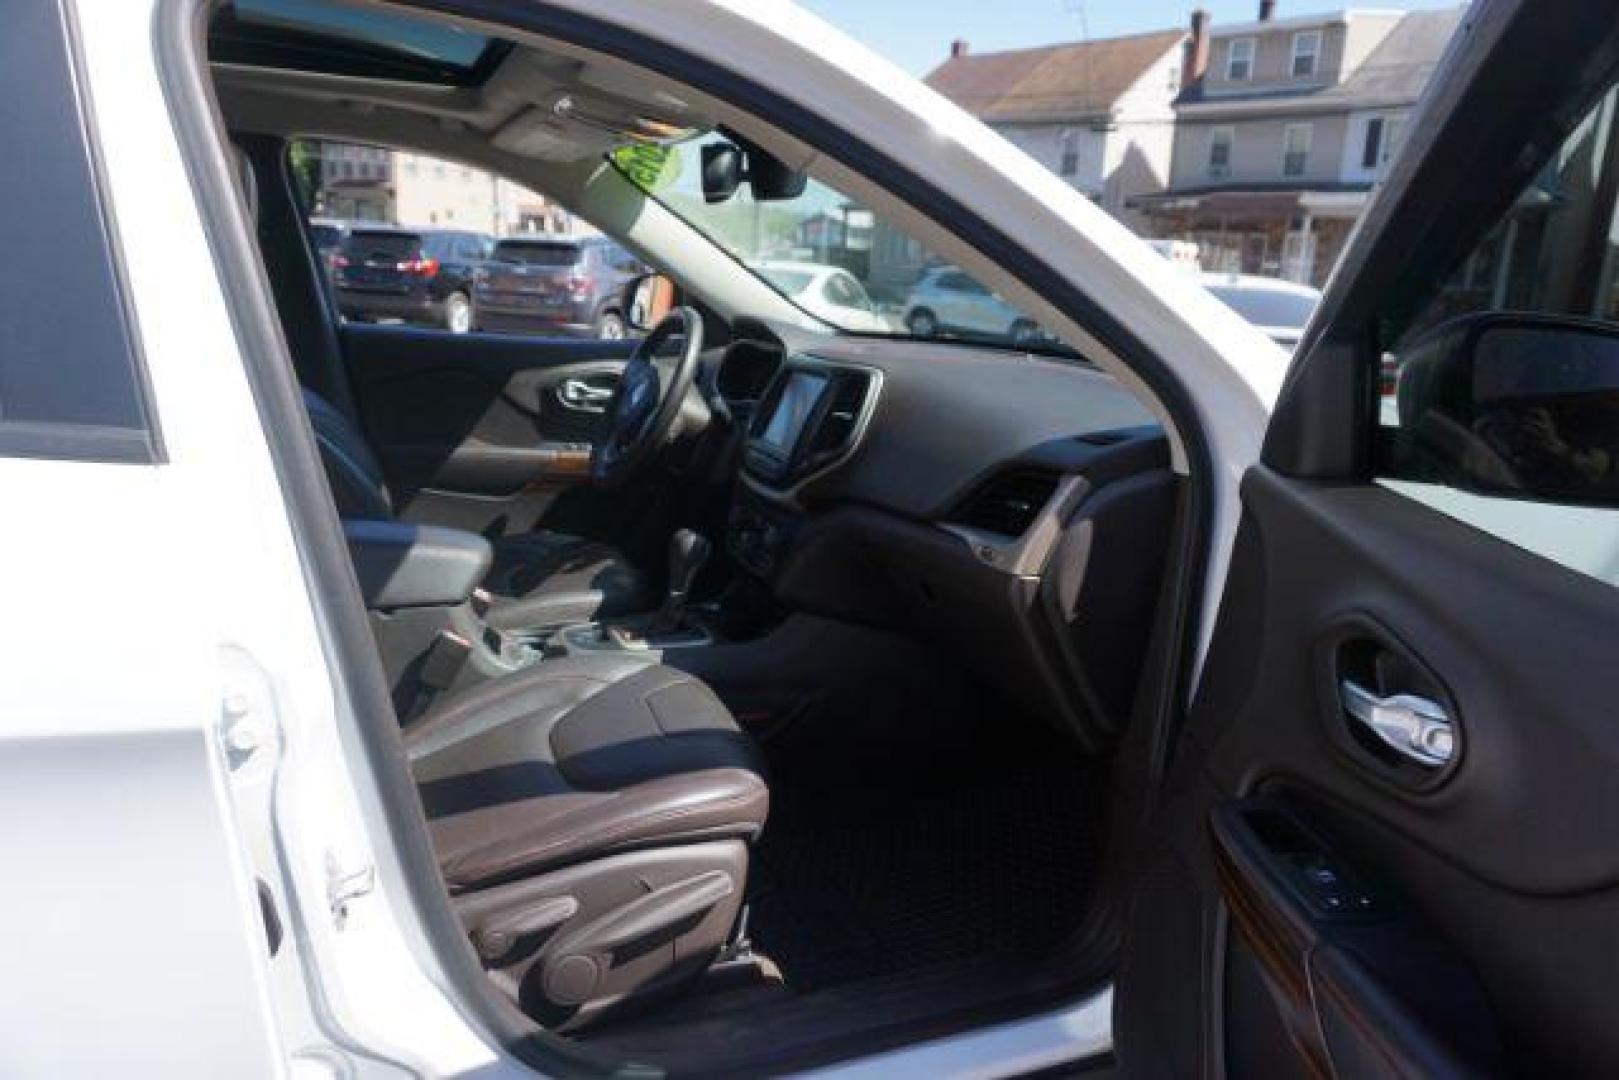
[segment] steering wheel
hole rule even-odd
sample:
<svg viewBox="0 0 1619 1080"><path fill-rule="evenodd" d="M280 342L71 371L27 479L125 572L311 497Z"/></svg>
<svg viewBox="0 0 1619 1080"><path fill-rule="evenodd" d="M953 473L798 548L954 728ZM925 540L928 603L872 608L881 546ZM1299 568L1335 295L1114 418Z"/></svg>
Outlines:
<svg viewBox="0 0 1619 1080"><path fill-rule="evenodd" d="M696 377L703 343L703 326L699 312L685 306L674 308L641 342L624 368L603 417L603 424L592 448L590 474L593 484L609 488L621 487L680 434L679 419Z"/></svg>

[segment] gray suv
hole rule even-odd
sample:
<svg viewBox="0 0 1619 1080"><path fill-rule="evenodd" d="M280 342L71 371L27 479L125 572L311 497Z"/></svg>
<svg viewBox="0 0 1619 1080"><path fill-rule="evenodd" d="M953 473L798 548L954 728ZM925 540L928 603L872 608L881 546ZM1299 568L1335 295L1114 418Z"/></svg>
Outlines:
<svg viewBox="0 0 1619 1080"><path fill-rule="evenodd" d="M625 249L605 237L511 237L497 241L487 262L477 273L473 293L474 319L479 330L590 336L609 339L623 338L628 328L621 308L623 291L630 280L646 271L643 265Z"/></svg>

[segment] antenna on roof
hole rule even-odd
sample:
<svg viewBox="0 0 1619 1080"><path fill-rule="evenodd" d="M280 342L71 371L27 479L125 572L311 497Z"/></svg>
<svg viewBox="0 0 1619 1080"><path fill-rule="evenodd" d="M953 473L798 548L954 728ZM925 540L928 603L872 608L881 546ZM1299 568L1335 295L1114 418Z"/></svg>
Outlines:
<svg viewBox="0 0 1619 1080"><path fill-rule="evenodd" d="M1088 15L1086 5L1086 0L1064 0L1065 9L1069 14L1076 15L1080 26L1081 40L1090 41L1090 33L1088 23Z"/></svg>

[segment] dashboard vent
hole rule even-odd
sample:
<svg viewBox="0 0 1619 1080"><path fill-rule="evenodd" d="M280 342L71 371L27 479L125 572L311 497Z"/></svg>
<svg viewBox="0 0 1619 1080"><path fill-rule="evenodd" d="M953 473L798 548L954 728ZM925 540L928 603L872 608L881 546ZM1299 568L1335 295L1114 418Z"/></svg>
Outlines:
<svg viewBox="0 0 1619 1080"><path fill-rule="evenodd" d="M814 435L807 453L809 462L819 463L842 453L852 441L871 386L871 377L858 371L839 371L834 375L830 401L827 410Z"/></svg>
<svg viewBox="0 0 1619 1080"><path fill-rule="evenodd" d="M966 502L958 519L961 525L1013 538L1021 537L1055 494L1061 478L1058 474L1036 470L1018 470L1001 474L991 480Z"/></svg>

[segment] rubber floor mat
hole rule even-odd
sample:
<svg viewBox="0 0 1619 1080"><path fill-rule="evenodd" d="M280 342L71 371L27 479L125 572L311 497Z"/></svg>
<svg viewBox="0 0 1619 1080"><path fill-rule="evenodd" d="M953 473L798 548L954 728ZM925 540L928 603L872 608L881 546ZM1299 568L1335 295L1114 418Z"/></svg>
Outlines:
<svg viewBox="0 0 1619 1080"><path fill-rule="evenodd" d="M1038 764L1007 768L982 764L970 781L957 774L893 789L774 786L771 816L754 863L751 929L756 946L779 965L789 988L802 993L1008 949L1032 949L1052 944L1074 928L1084 910L1094 862L1092 804L1081 768Z"/></svg>

